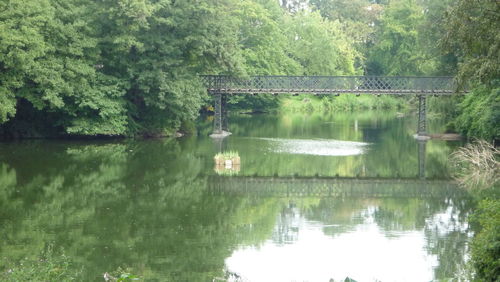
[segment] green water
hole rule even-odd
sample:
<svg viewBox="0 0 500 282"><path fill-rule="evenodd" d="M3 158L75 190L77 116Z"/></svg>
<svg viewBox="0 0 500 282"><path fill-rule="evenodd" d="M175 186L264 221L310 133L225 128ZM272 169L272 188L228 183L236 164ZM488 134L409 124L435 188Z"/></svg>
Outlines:
<svg viewBox="0 0 500 282"><path fill-rule="evenodd" d="M358 114L312 115L303 114L231 116L229 129L234 134L220 143L207 137L211 129L209 120L200 121L199 135L177 139L101 141L31 141L0 143L0 271L5 271L7 263L36 256L49 244L63 251L75 261L75 266L83 267L87 281L103 281L102 274L127 266L147 281L212 281L217 277L243 281L337 281L348 276L359 281L426 281L458 277L464 272L468 249L467 243L472 233L466 219L472 206L466 193L449 184L448 155L460 144L434 140L420 144L412 137L416 123L414 116L398 117L395 113L367 112ZM213 158L218 151L235 150L241 158L241 165L216 167ZM429 123L430 133L442 130L443 122L437 119Z"/></svg>

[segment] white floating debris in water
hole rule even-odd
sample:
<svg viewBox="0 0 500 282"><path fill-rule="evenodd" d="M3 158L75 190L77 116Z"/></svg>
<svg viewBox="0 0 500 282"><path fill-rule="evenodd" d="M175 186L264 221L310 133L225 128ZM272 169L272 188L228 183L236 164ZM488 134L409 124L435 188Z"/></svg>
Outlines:
<svg viewBox="0 0 500 282"><path fill-rule="evenodd" d="M326 139L292 139L270 138L259 138L257 139L269 141L271 146L269 147L271 151L278 153L300 154L326 156L346 156L363 154L366 150L369 143L349 141L345 141Z"/></svg>

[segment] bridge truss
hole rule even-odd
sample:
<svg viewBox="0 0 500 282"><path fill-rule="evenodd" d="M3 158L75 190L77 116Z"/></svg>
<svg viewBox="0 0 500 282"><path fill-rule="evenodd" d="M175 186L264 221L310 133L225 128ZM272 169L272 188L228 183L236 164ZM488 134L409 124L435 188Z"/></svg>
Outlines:
<svg viewBox="0 0 500 282"><path fill-rule="evenodd" d="M340 94L344 93L363 94L374 94L378 95L382 94L405 95L452 95L457 87L455 80L451 77L395 77L373 76L253 76L246 78L239 78L230 76L218 75L205 75L201 77L209 93L215 94L222 93L244 93L248 94L259 93L299 93L322 94Z"/></svg>

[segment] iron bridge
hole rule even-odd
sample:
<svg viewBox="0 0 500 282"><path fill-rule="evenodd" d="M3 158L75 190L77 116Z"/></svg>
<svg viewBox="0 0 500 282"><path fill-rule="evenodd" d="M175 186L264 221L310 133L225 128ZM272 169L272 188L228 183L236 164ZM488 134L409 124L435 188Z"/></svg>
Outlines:
<svg viewBox="0 0 500 282"><path fill-rule="evenodd" d="M250 94L269 93L277 95L285 93L292 94L304 93L309 94L322 94L331 95L349 94L393 95L415 95L419 97L417 134L418 138L427 138L426 125L426 96L446 96L466 93L466 89L459 94L457 81L452 77L425 77L403 76L253 76L242 78L224 75L202 75L201 78L208 92L214 96L214 130L211 136L217 138L229 135L227 116L227 96L231 94Z"/></svg>

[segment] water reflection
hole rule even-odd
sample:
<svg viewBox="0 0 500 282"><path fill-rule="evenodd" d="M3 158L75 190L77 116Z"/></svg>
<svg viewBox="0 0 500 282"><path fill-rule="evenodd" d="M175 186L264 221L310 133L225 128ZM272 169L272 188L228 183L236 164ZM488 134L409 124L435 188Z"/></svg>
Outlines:
<svg viewBox="0 0 500 282"><path fill-rule="evenodd" d="M433 201L417 199L408 199L405 205L397 204L391 199L319 199L319 203L299 208L294 204L282 210L278 217L272 238L259 246L241 246L226 261L227 268L249 281L328 281L332 279L342 282L345 277L350 277L360 281L425 281L448 278L463 274L467 257L463 256L464 244L471 235L464 217L452 212L454 208L453 203L440 202L439 206L429 204ZM441 248L441 253L434 252L437 237ZM442 259L451 257L456 253L453 265ZM387 221L395 221L399 223L388 226ZM449 228L451 224L460 229ZM452 238L455 243L448 242ZM460 235L456 237L458 230Z"/></svg>
<svg viewBox="0 0 500 282"><path fill-rule="evenodd" d="M321 224L316 224L303 220L300 225L300 233L295 243L279 247L271 242L257 248L253 247L245 247L237 250L226 261L229 270L237 273L249 281L328 281L332 278L337 281L343 281L347 276L359 281L429 281L433 279L433 268L439 265L436 256L428 256L424 249L425 239L419 232L408 232L403 236L393 239L384 236L376 225L368 223L357 228L352 232L342 234L334 238L325 235L322 231Z"/></svg>
<svg viewBox="0 0 500 282"><path fill-rule="evenodd" d="M449 142L433 140L426 143L419 143L413 138L415 122L411 117L395 118L395 114L367 113L358 114L314 115L293 114L285 115L260 115L252 117L232 117L236 122L232 126L233 135L218 146L220 150L238 150L242 158L242 169L239 175L280 176L300 175L305 176L343 176L411 178L449 178L447 159L455 144ZM443 125L434 120L429 123L431 130L439 131Z"/></svg>
<svg viewBox="0 0 500 282"><path fill-rule="evenodd" d="M279 153L298 154L324 156L343 156L358 155L362 154L367 148L368 143L347 141L333 140L292 139L271 138L258 138L258 140L263 140L269 143L264 147L272 152Z"/></svg>
<svg viewBox="0 0 500 282"><path fill-rule="evenodd" d="M165 140L102 142L69 142L43 141L0 144L0 271L4 270L6 262L35 256L49 243L65 249L67 255L75 259L75 266L84 266L88 281L98 281L104 273L125 265L145 279L155 281L207 281L234 273L250 279L262 271L240 263L270 255L276 260L264 267L278 271L288 263L287 271L296 279L315 281L314 277L369 279L373 277L387 281L402 278L394 271L403 261L412 262L423 272L417 276L427 280L453 277L460 272L467 253L467 241L470 231L465 220L470 210L470 202L466 195L439 181L430 184L430 180L447 178L446 158L452 148L444 142L427 143L425 163L426 181L404 182L401 178L416 178L418 171L418 145L409 133L414 127L411 120L372 116L358 117L358 131L354 130L351 117L338 116L330 124L328 118L288 116L263 116L242 119L234 124L233 137L216 146L205 136L195 136L179 140ZM289 140L350 140L368 145L369 149L362 155L344 156L267 153L257 138L269 138ZM218 176L214 170L214 156L220 149L238 151L242 162L238 176ZM215 184L222 188L222 179L229 179L236 188L213 190ZM382 263L393 266L382 274ZM362 273L373 268L369 278ZM278 182L288 177L296 180ZM322 181L325 176L335 179Z"/></svg>

